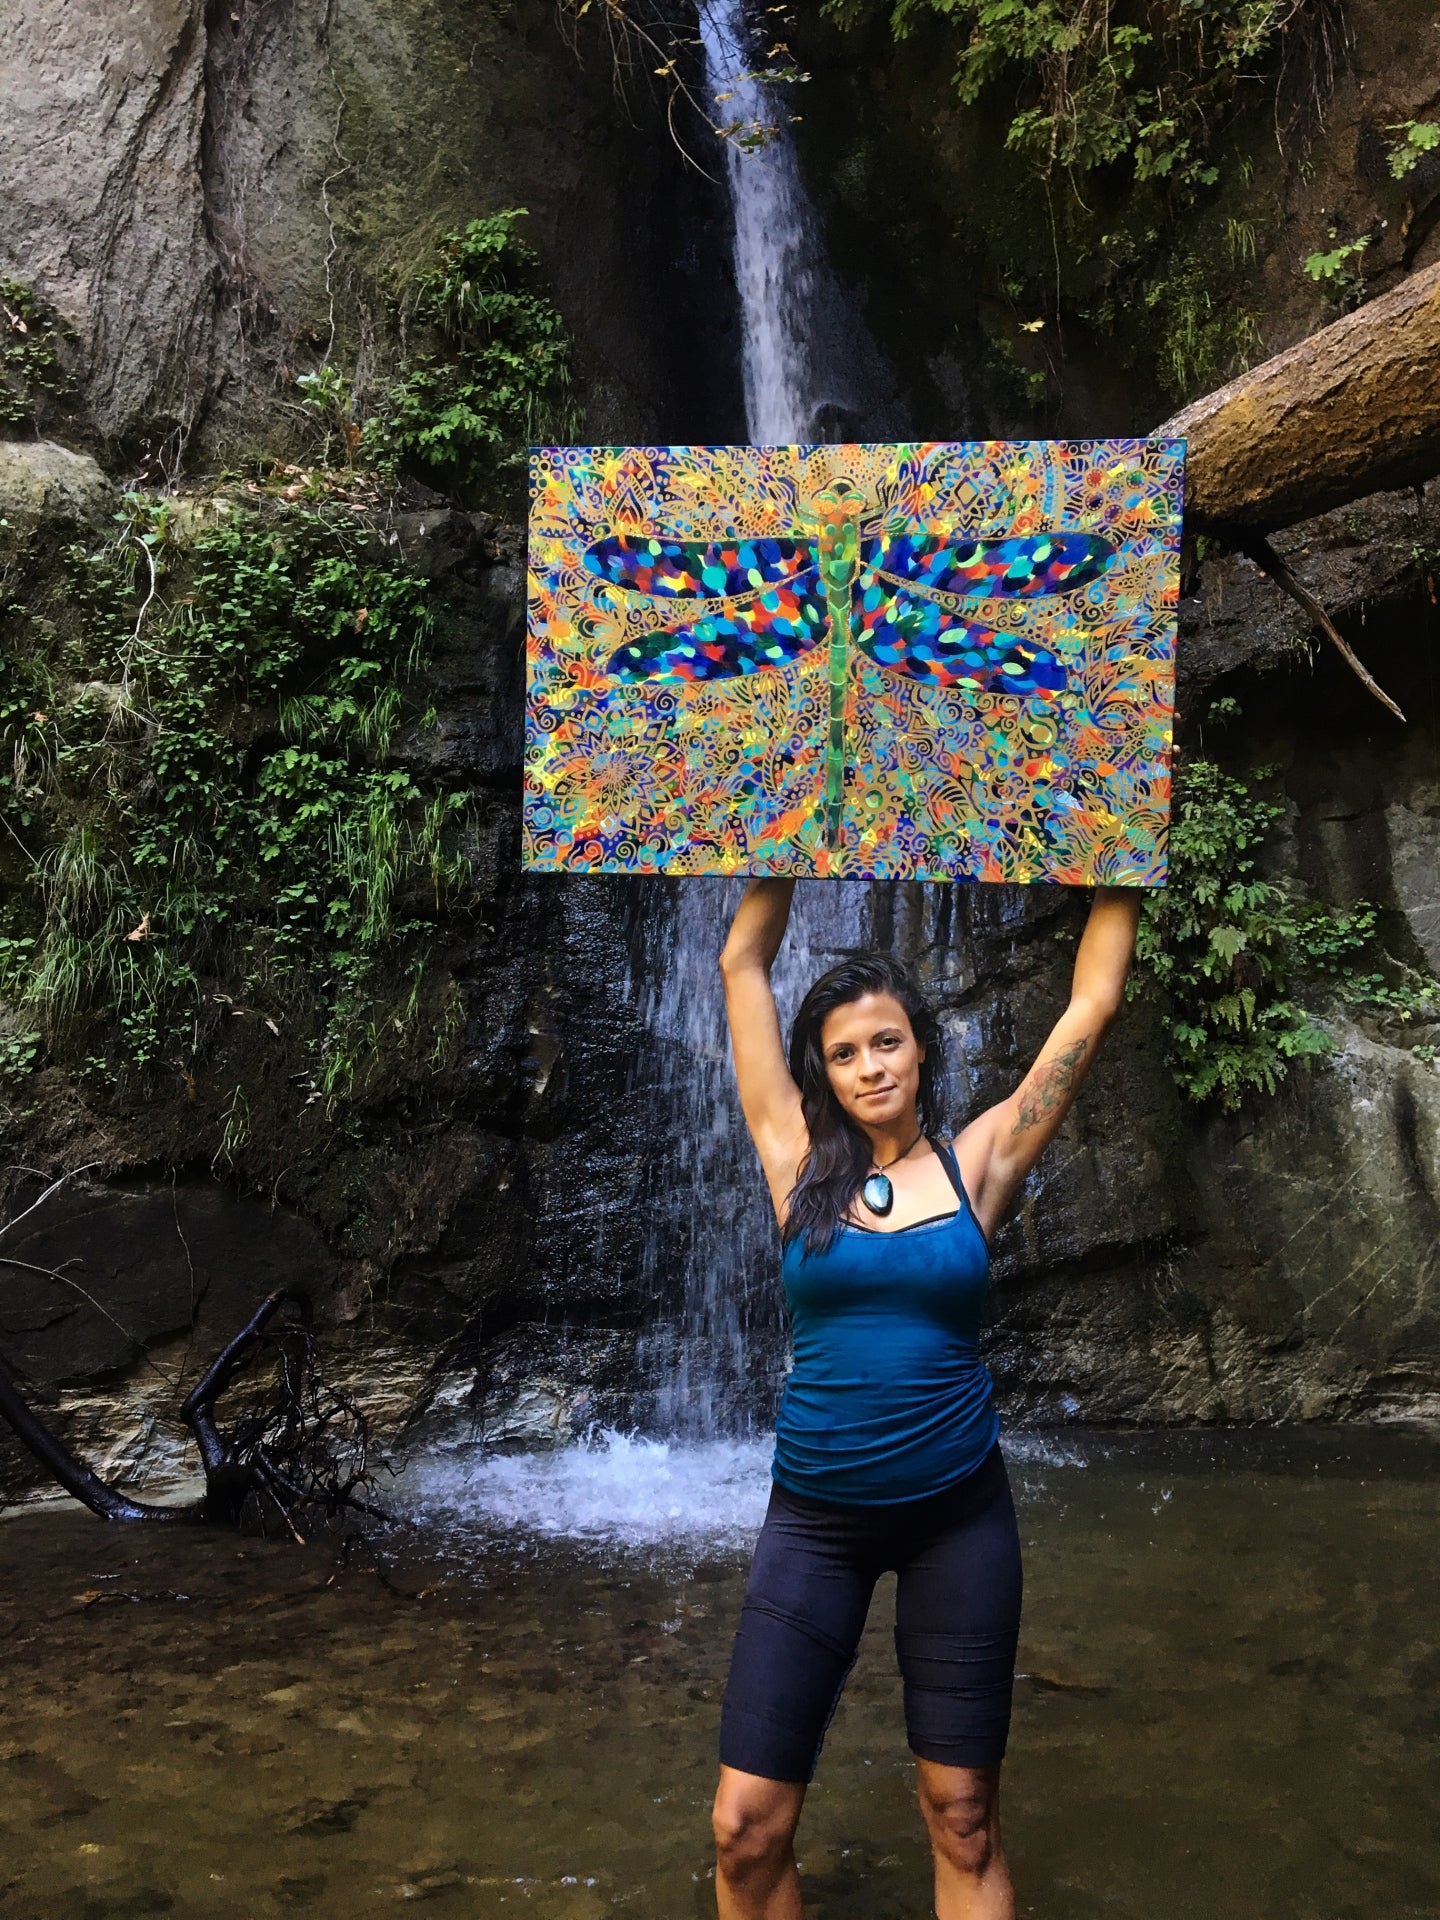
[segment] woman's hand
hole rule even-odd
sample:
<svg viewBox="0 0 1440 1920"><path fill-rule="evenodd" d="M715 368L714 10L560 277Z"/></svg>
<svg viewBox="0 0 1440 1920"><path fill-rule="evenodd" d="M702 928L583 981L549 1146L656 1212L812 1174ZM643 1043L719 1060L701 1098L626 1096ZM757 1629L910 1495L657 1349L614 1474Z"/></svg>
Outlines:
<svg viewBox="0 0 1440 1920"><path fill-rule="evenodd" d="M975 1119L955 1143L962 1170L981 1228L989 1238L1002 1219L1014 1193L1059 1128L1095 1058L1106 1031L1123 1004L1124 988L1134 948L1142 895L1136 889L1098 888L1076 956L1070 1001L1024 1080L1011 1096Z"/></svg>
<svg viewBox="0 0 1440 1920"><path fill-rule="evenodd" d="M742 1108L765 1173L777 1213L780 1217L809 1144L797 1087L788 1069L769 972L782 944L789 916L794 881L783 879L758 879L750 881L737 909L720 959L735 1067Z"/></svg>

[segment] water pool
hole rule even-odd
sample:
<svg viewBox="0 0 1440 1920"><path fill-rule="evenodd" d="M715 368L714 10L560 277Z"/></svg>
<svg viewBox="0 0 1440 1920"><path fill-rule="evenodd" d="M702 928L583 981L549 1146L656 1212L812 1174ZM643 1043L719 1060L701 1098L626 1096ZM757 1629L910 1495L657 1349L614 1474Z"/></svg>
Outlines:
<svg viewBox="0 0 1440 1920"><path fill-rule="evenodd" d="M423 1462L401 1489L425 1527L404 1556L351 1555L213 1533L115 1529L73 1512L25 1513L0 1528L0 1913L15 1920L115 1920L115 1916L381 1915L421 1900L438 1915L687 1920L713 1912L706 1830L720 1689L763 1480L763 1449L650 1451L633 1442L547 1460ZM1029 1583L1004 1819L1022 1913L1046 1919L1398 1920L1440 1913L1440 1653L1435 1628L1437 1443L1403 1436L1287 1433L1017 1441L1012 1457ZM802 1825L799 1849L812 1914L825 1920L898 1920L929 1913L925 1845L914 1809L883 1586Z"/></svg>

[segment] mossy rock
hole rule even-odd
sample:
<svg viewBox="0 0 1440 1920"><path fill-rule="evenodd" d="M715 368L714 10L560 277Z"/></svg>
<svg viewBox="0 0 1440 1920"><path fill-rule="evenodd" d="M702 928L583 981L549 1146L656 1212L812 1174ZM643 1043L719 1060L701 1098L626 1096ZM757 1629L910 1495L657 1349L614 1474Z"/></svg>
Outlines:
<svg viewBox="0 0 1440 1920"><path fill-rule="evenodd" d="M92 458L47 441L25 442L0 442L0 521L12 535L28 535L46 523L70 526L100 526L108 523L118 507L118 496L111 482Z"/></svg>

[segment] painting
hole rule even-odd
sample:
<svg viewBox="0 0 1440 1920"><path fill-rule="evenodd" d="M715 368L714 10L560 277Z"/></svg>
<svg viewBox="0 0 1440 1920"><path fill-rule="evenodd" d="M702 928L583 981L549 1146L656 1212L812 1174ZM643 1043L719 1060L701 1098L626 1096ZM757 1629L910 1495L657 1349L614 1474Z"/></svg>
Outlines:
<svg viewBox="0 0 1440 1920"><path fill-rule="evenodd" d="M1168 439L759 447L564 447L536 450L531 468L523 864L532 871L685 875L770 875L1155 886L1165 883L1184 445Z"/></svg>

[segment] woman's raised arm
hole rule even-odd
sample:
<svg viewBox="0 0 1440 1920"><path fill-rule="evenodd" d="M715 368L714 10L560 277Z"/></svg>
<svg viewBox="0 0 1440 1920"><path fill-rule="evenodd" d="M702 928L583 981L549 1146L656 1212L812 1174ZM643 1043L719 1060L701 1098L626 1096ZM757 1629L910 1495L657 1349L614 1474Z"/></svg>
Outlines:
<svg viewBox="0 0 1440 1920"><path fill-rule="evenodd" d="M794 881L783 879L751 880L737 909L720 960L735 1067L743 1112L760 1158L778 1214L782 1214L808 1144L799 1091L788 1070L769 973L782 944L789 916Z"/></svg>
<svg viewBox="0 0 1440 1920"><path fill-rule="evenodd" d="M1113 1019L1123 1003L1124 985L1133 954L1141 900L1135 889L1099 888L1076 954L1070 1002L1023 1081L1012 1095L976 1118L957 1140L957 1149L979 1222L988 1238L999 1224L1017 1188L1060 1127Z"/></svg>

